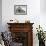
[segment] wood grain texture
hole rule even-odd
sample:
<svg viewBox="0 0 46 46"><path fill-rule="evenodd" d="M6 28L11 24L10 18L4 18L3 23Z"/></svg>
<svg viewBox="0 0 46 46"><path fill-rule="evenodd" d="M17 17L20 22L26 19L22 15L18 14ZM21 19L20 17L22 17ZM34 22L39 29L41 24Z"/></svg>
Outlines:
<svg viewBox="0 0 46 46"><path fill-rule="evenodd" d="M34 24L32 23L6 23L9 25L8 29L9 27L9 32L10 30L13 34L14 31L14 33L19 32L28 32L28 41L27 39L28 43L28 46L33 46L33 30L31 29L33 29L32 25ZM15 36L14 37L15 39ZM26 44L26 46L27 46L27 45Z"/></svg>

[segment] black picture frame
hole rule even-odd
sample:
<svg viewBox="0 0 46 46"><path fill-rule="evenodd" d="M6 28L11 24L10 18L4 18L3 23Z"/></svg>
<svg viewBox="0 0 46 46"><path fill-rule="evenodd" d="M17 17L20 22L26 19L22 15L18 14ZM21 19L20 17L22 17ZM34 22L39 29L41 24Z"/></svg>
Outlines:
<svg viewBox="0 0 46 46"><path fill-rule="evenodd" d="M27 5L14 5L14 15L27 15Z"/></svg>

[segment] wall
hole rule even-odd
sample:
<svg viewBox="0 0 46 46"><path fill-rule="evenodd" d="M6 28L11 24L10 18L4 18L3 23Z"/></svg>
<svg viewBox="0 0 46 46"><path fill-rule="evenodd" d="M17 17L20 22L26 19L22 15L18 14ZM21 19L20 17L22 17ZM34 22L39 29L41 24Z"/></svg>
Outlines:
<svg viewBox="0 0 46 46"><path fill-rule="evenodd" d="M25 20L30 20L31 23L34 23L33 28L33 44L34 46L38 46L38 40L36 36L36 26L37 28L39 24L44 28L42 29L46 30L45 26L46 28L46 21L45 23L46 17L46 15L41 13L42 10L41 9L44 5L42 7L43 1L44 0L41 0L41 3L40 0L2 0L2 23L3 29L1 30L6 31L8 30L8 27L7 22L12 19L16 19L20 21L18 22L25 22ZM14 5L19 5L17 4L22 5L27 5L27 15L14 15Z"/></svg>
<svg viewBox="0 0 46 46"><path fill-rule="evenodd" d="M38 22L39 24L39 18L40 20L39 16L40 12L40 0L39 1L37 0L33 1L35 0L27 0L29 1L25 0L3 0L2 3L2 22L4 27L8 21L11 19L16 19L20 21L20 22L24 22L26 20L30 20L32 22L37 23ZM17 5L15 4L20 4L27 5L27 15L14 15L14 5ZM3 28L7 29L5 27ZM37 20L38 20L38 21L37 22Z"/></svg>
<svg viewBox="0 0 46 46"><path fill-rule="evenodd" d="M0 0L0 31L3 31L1 30L2 26L2 0Z"/></svg>
<svg viewBox="0 0 46 46"><path fill-rule="evenodd" d="M46 0L40 0L40 6L41 12L45 14L46 12Z"/></svg>
<svg viewBox="0 0 46 46"><path fill-rule="evenodd" d="M46 31L46 20L45 22L46 18L46 0L40 0L40 23L43 28L44 31Z"/></svg>

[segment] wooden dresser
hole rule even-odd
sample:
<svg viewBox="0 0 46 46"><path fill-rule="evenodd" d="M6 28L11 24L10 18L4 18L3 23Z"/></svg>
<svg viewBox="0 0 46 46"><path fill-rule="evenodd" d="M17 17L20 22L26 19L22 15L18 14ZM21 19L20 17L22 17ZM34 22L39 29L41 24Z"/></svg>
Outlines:
<svg viewBox="0 0 46 46"><path fill-rule="evenodd" d="M17 42L18 43L22 43L22 45L20 46L33 46L33 30L31 29L33 29L32 25L34 24L32 23L6 23L10 26L8 27L10 32L12 33L12 37L13 41ZM19 46L19 45L18 44L18 46Z"/></svg>

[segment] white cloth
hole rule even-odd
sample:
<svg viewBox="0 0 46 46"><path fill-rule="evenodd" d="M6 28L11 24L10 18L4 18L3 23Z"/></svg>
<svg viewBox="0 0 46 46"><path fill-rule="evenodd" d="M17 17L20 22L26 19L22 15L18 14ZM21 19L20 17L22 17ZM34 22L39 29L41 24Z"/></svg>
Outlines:
<svg viewBox="0 0 46 46"><path fill-rule="evenodd" d="M2 46L1 43L0 46Z"/></svg>
<svg viewBox="0 0 46 46"><path fill-rule="evenodd" d="M2 39L1 42L0 46L5 46L4 43L4 41Z"/></svg>
<svg viewBox="0 0 46 46"><path fill-rule="evenodd" d="M12 42L11 41L10 46L23 46L23 44L21 43Z"/></svg>

